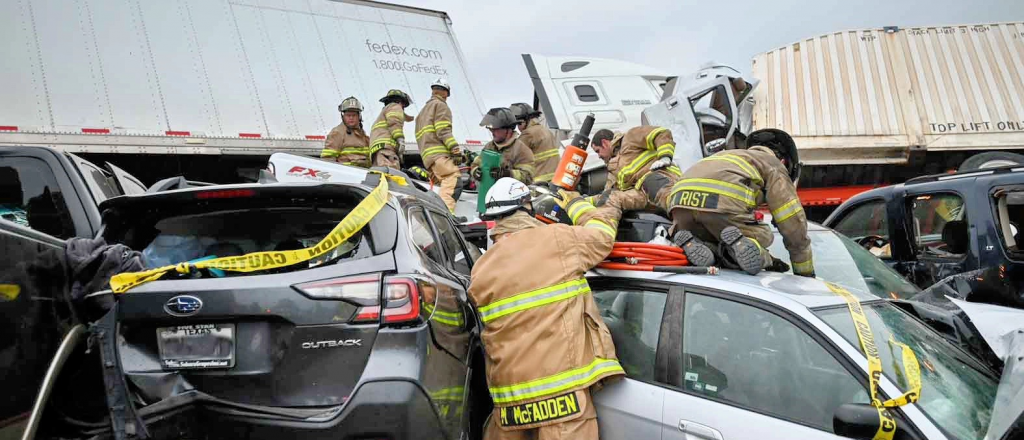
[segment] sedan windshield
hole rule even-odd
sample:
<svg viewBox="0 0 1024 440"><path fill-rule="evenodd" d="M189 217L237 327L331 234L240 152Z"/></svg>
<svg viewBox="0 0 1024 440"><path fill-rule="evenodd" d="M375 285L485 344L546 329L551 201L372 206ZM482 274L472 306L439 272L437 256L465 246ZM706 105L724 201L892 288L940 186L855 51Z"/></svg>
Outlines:
<svg viewBox="0 0 1024 440"><path fill-rule="evenodd" d="M830 230L812 230L807 233L811 239L815 273L818 278L852 289L870 293L881 298L909 299L921 290L909 282L879 259L851 240ZM784 246L782 238L776 233L776 238L769 248L771 255L790 263L789 255Z"/></svg>
<svg viewBox="0 0 1024 440"><path fill-rule="evenodd" d="M876 302L863 308L868 320L878 351L884 375L905 393L909 388L903 371L900 343L908 345L919 361L922 385L918 407L924 411L934 423L955 438L966 440L982 439L987 432L998 386L998 380L986 373L978 363L947 343L940 335L887 302ZM817 315L852 345L861 347L849 310L845 306L815 311Z"/></svg>

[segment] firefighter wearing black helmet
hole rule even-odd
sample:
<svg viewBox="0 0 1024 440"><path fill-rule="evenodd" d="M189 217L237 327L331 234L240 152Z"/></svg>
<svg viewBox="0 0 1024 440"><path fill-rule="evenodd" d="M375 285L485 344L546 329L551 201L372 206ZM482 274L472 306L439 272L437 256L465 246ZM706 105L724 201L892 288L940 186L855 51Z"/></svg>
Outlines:
<svg viewBox="0 0 1024 440"><path fill-rule="evenodd" d="M384 103L384 107L372 126L369 154L373 166L384 166L399 169L401 156L404 149L404 123L413 121L413 117L405 114L404 109L411 104L411 98L403 91L396 89L392 89L379 101Z"/></svg>
<svg viewBox="0 0 1024 440"><path fill-rule="evenodd" d="M485 145L484 149L498 151L502 157L499 169L491 171L495 178L511 177L528 185L533 183L534 170L534 156L532 152L518 137L515 132L517 121L511 110L507 108L500 107L489 110L479 125L486 128L492 133L492 141ZM481 179L480 159L479 155L472 163L471 174L477 181Z"/></svg>
<svg viewBox="0 0 1024 440"><path fill-rule="evenodd" d="M783 238L795 274L814 277L814 268L806 216L796 191L800 165L792 137L780 130L759 130L746 139L748 148L720 151L698 162L685 171L680 179L672 184L667 203L676 230L692 231L695 239L719 243L720 249L719 255L727 259L726 265L735 265L748 273L755 274L764 268L785 270L785 264L774 259L767 250L775 238L768 225L756 221L753 213L756 207L767 203L773 220ZM647 195L657 184L653 182L645 182L642 189Z"/></svg>
<svg viewBox="0 0 1024 440"><path fill-rule="evenodd" d="M534 166L535 170L534 183L550 182L560 160L560 153L559 146L551 130L541 125L540 120L541 112L535 111L533 107L525 103L514 103L509 107L517 121L520 134L519 138L532 152L534 156Z"/></svg>

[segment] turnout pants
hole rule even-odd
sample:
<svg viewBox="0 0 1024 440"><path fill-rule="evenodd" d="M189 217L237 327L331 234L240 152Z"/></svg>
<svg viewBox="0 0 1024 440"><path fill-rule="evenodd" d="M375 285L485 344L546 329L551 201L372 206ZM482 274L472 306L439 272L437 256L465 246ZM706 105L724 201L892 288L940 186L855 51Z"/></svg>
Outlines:
<svg viewBox="0 0 1024 440"><path fill-rule="evenodd" d="M744 214L731 214L692 210L678 207L671 210L671 218L673 222L673 233L676 231L687 230L710 245L719 243L719 238L723 229L729 226L735 226L741 231L743 235L756 241L761 246L763 259L766 268L774 261L766 249L774 242L774 236L769 226L756 221L752 213ZM714 251L717 246L711 246Z"/></svg>
<svg viewBox="0 0 1024 440"><path fill-rule="evenodd" d="M587 440L599 440L597 418L589 388L575 391L580 406L581 414L564 418L563 421L555 420L521 426L502 426L509 424L512 407L506 408L505 423L502 422L502 408L496 407L489 417L485 427L484 440L568 440L572 439ZM515 423L514 419L511 423Z"/></svg>
<svg viewBox="0 0 1024 440"><path fill-rule="evenodd" d="M396 169L400 169L400 158L397 151L389 148L385 147L374 154L373 161L373 166L384 166Z"/></svg>
<svg viewBox="0 0 1024 440"><path fill-rule="evenodd" d="M458 182L460 172L458 167L453 161L451 157L440 157L432 163L430 170L435 180L439 181L440 191L440 196L448 208L450 212L455 212L456 202L454 199L455 188Z"/></svg>

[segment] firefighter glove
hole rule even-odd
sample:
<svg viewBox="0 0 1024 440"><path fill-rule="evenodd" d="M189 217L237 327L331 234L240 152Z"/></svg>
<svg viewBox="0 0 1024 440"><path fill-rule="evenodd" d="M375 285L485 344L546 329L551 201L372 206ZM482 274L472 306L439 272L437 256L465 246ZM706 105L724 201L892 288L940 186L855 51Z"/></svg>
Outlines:
<svg viewBox="0 0 1024 440"><path fill-rule="evenodd" d="M463 154L463 150L461 146L456 146L451 148L450 153L452 155L458 156L462 156Z"/></svg>
<svg viewBox="0 0 1024 440"><path fill-rule="evenodd" d="M612 190L610 189L603 192L596 198L594 203L595 207L600 207L607 203L610 196Z"/></svg>
<svg viewBox="0 0 1024 440"><path fill-rule="evenodd" d="M564 210L568 211L567 210L570 203L577 199L581 198L581 196L578 192L572 191L568 191L560 188L554 198L557 205Z"/></svg>
<svg viewBox="0 0 1024 440"><path fill-rule="evenodd" d="M671 159L667 157L662 157L651 163L650 170L657 170L668 167L671 163Z"/></svg>
<svg viewBox="0 0 1024 440"><path fill-rule="evenodd" d="M482 180L482 171L480 167L473 167L470 172L471 176L474 180L478 181Z"/></svg>
<svg viewBox="0 0 1024 440"><path fill-rule="evenodd" d="M502 163L502 165L498 168L491 170L491 175L495 180L499 179L503 177L513 177L512 170L511 166L506 163Z"/></svg>

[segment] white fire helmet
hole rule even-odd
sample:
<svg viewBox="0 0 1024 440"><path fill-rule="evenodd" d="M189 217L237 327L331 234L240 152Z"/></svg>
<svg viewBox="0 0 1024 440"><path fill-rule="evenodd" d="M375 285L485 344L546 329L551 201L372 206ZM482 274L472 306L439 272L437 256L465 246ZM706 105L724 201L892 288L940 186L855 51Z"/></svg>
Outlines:
<svg viewBox="0 0 1024 440"><path fill-rule="evenodd" d="M526 185L515 179L509 177L505 177L496 181L487 192L485 198L485 208L484 217L493 218L508 213L517 209L530 198L530 190Z"/></svg>
<svg viewBox="0 0 1024 440"><path fill-rule="evenodd" d="M451 91L450 86L446 79L442 77L438 77L431 85L432 89L434 87L439 87L444 89L449 92L450 95Z"/></svg>

